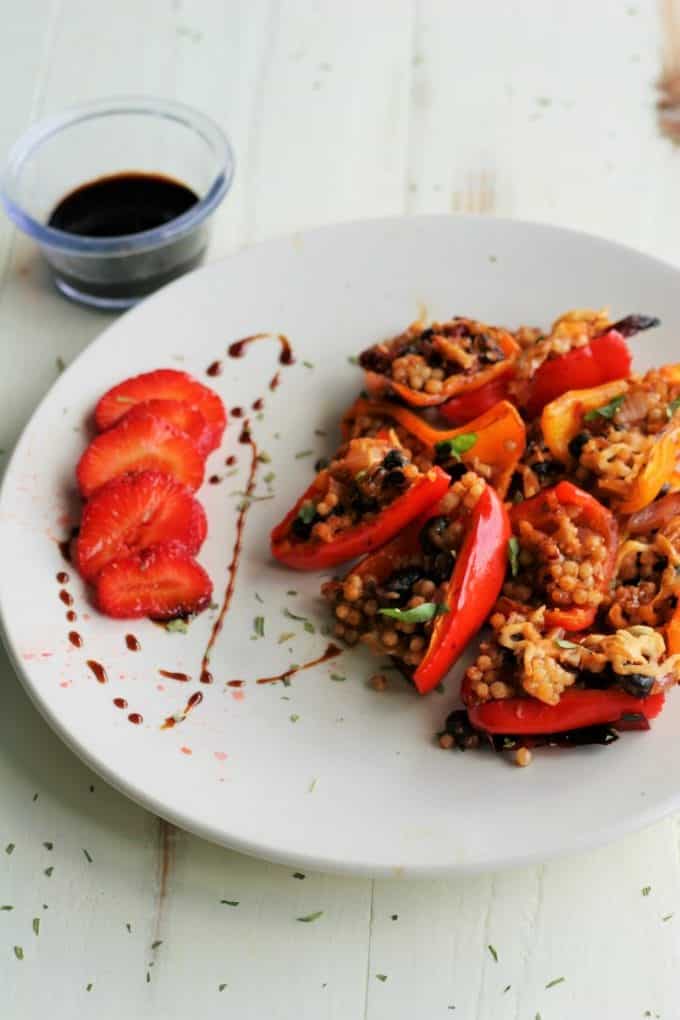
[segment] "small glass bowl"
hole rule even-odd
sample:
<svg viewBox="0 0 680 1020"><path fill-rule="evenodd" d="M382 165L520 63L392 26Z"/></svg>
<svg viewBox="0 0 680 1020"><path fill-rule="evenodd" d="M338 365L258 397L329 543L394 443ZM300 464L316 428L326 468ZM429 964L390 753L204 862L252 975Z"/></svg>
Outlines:
<svg viewBox="0 0 680 1020"><path fill-rule="evenodd" d="M172 279L195 267L202 260L208 240L209 220L231 185L235 159L228 139L217 124L195 109L170 101L134 96L103 100L72 108L32 126L12 147L0 186L0 197L10 218L29 236L36 240L53 272L56 285L68 298L106 310L126 309ZM99 178L127 172L162 174L188 186L200 200L181 215L156 228L116 237L90 237L69 233L46 225L49 217L60 200L80 186Z"/></svg>

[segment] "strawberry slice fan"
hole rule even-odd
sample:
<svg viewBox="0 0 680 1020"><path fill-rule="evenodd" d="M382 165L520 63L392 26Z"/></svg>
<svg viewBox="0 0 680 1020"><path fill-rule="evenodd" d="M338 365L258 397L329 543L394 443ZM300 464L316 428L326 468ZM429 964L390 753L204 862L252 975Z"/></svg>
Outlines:
<svg viewBox="0 0 680 1020"><path fill-rule="evenodd" d="M149 617L160 621L198 613L210 603L213 582L193 557L199 552L208 531L205 510L193 495L203 482L206 455L220 444L228 420L220 396L186 373L162 368L127 380L110 389L100 400L95 411L95 422L100 431L84 452L75 470L79 488L86 501L78 536L73 548L73 560L84 579L94 586L96 603L104 614L117 618Z"/></svg>

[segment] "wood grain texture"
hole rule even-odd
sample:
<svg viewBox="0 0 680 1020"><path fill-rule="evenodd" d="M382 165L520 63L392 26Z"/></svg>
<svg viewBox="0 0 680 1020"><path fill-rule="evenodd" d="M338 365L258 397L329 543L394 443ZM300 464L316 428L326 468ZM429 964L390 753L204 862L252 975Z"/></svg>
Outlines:
<svg viewBox="0 0 680 1020"><path fill-rule="evenodd" d="M31 120L66 104L122 91L168 95L202 107L227 127L239 160L234 188L216 218L211 258L272 234L332 221L405 212L477 212L551 221L600 233L678 261L678 153L658 128L655 85L677 58L677 3L576 2L424 0L228 0L121 1L105 9L84 0L23 0L0 37L0 73L9 101L0 110L0 140L4 148ZM0 717L0 907L0 959L1 1017L180 1018L190 1011L202 1017L275 1018L527 1020L602 1017L679 1017L680 892L677 819L594 853L519 872L449 882L357 881L294 872L215 848L159 821L94 778L42 723L3 661L4 711ZM0 446L8 447L56 372L57 356L69 360L106 325L107 317L72 307L53 293L33 248L0 221L0 341L8 368L0 378ZM324 912L310 924L295 918Z"/></svg>

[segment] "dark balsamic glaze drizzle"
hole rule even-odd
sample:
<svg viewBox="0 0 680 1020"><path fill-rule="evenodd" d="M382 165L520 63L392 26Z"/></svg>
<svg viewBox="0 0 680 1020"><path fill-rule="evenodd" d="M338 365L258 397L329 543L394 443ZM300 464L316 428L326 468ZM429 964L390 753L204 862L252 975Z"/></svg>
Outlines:
<svg viewBox="0 0 680 1020"><path fill-rule="evenodd" d="M143 716L139 713L134 712L128 715L128 721L134 725L140 725L143 721Z"/></svg>
<svg viewBox="0 0 680 1020"><path fill-rule="evenodd" d="M190 680L190 676L183 672L175 672L162 669L159 669L159 674L166 678L175 680L181 682L187 682Z"/></svg>
<svg viewBox="0 0 680 1020"><path fill-rule="evenodd" d="M100 684L108 683L108 677L105 668L98 662L94 660L86 660L86 664Z"/></svg>
<svg viewBox="0 0 680 1020"><path fill-rule="evenodd" d="M238 340L230 344L228 348L228 355L233 358L238 358L243 357L248 346L257 341L268 339L272 339L277 340L280 345L279 363L283 365L290 365L294 363L294 357L292 347L287 337L282 334L264 333L259 333Z"/></svg>
<svg viewBox="0 0 680 1020"><path fill-rule="evenodd" d="M209 668L211 653L224 624L234 594L241 554L244 530L257 478L259 450L251 432L250 421L245 417L238 440L240 444L249 446L251 458L247 482L236 522L236 533L231 559L228 566L228 579L219 613L214 623L200 664L199 678L200 684L211 684L214 680ZM240 339L229 345L227 353L230 357L237 358L243 357L249 345L259 340L274 339L280 344L279 364L287 366L293 364L295 360L290 340L282 334L261 333ZM189 697L183 710L175 715L167 717L162 725L162 729L169 729L185 719L190 712L204 699L201 690L196 690ZM296 668L293 672L297 672L333 658L342 652L336 645L329 645L323 655L315 660ZM215 362L208 367L208 375L218 375L222 369L221 363ZM240 407L233 407L229 412L234 419L244 417L244 410ZM269 383L269 390L275 390L281 381L278 371ZM262 397L253 402L253 410L258 411L265 405ZM266 683L285 678L283 674L275 678L264 678L257 682ZM236 463L237 458L233 454L225 460L228 466ZM232 681L229 686L241 686L245 681ZM286 675L292 674L290 669Z"/></svg>
<svg viewBox="0 0 680 1020"><path fill-rule="evenodd" d="M74 601L73 597L67 590L63 589L59 593L59 599L67 606L72 606Z"/></svg>
<svg viewBox="0 0 680 1020"><path fill-rule="evenodd" d="M220 360L215 360L210 364L206 370L206 374L211 377L219 376L222 372L222 364Z"/></svg>
<svg viewBox="0 0 680 1020"><path fill-rule="evenodd" d="M333 643L329 643L323 654L315 659L298 666L292 667L277 675L257 679L256 684L268 684L286 680L300 672L333 659L342 654L342 649Z"/></svg>
<svg viewBox="0 0 680 1020"><path fill-rule="evenodd" d="M78 632L74 631L70 631L68 635L68 639L73 646L77 648L81 648L83 644L83 640L81 636Z"/></svg>
<svg viewBox="0 0 680 1020"><path fill-rule="evenodd" d="M129 650L135 652L141 650L141 644L134 634L127 634L125 638L126 645Z"/></svg>
<svg viewBox="0 0 680 1020"><path fill-rule="evenodd" d="M61 571L56 574L56 580L60 585L64 585L68 583L70 579L68 573L64 572L65 571Z"/></svg>
<svg viewBox="0 0 680 1020"><path fill-rule="evenodd" d="M167 716L160 729L170 729L186 718L203 699L203 695L200 690L194 692L188 699L184 707L178 715Z"/></svg>
<svg viewBox="0 0 680 1020"><path fill-rule="evenodd" d="M122 710L127 708L128 706L127 700L121 697L118 697L113 699L114 706Z"/></svg>

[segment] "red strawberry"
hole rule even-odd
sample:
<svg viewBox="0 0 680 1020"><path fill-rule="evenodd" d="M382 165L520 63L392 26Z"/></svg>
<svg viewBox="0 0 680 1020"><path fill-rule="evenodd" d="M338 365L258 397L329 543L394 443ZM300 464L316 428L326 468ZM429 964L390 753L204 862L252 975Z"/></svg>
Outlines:
<svg viewBox="0 0 680 1020"><path fill-rule="evenodd" d="M209 604L212 592L212 582L203 568L182 549L171 543L154 547L133 555L112 561L101 572L96 582L96 596L99 607L106 615L116 618L138 618L146 616L162 621L199 612Z"/></svg>
<svg viewBox="0 0 680 1020"><path fill-rule="evenodd" d="M97 490L85 506L78 538L76 542L74 561L85 580L93 580L109 562L163 542L173 542L191 556L197 553L207 534L207 524L204 510L186 487L177 482L169 475L154 471L144 471L137 474L129 474L116 477Z"/></svg>
<svg viewBox="0 0 680 1020"><path fill-rule="evenodd" d="M216 393L186 373L171 369L160 369L130 378L110 389L99 401L95 410L96 425L101 430L107 429L118 422L134 404L149 400L162 399L180 400L202 413L211 429L210 450L219 446L226 424L226 413L223 403Z"/></svg>
<svg viewBox="0 0 680 1020"><path fill-rule="evenodd" d="M204 461L191 440L166 422L147 414L132 422L123 421L115 427L95 437L83 454L77 466L76 473L81 493L87 498L102 485L121 474L151 470L169 474L193 491L201 485L204 472Z"/></svg>
<svg viewBox="0 0 680 1020"><path fill-rule="evenodd" d="M120 421L135 421L146 414L151 414L155 417L163 420L186 434L194 443L201 455L205 457L213 449L212 442L214 433L201 412L183 401L167 399L153 399L134 404L130 410L126 412Z"/></svg>

